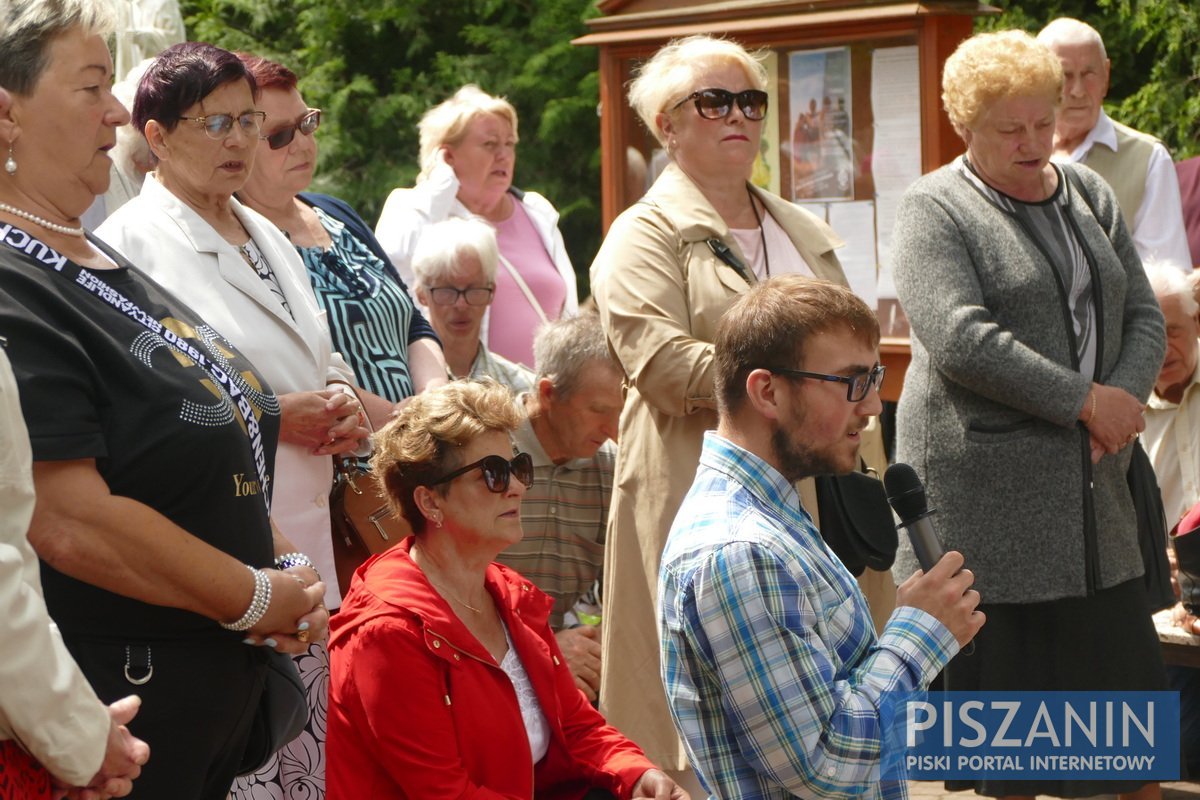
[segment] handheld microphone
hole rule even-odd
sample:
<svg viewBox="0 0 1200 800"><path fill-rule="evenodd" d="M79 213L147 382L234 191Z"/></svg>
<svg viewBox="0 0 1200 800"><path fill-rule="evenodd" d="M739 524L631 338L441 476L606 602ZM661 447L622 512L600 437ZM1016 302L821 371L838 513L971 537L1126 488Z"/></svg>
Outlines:
<svg viewBox="0 0 1200 800"><path fill-rule="evenodd" d="M901 520L899 527L905 529L921 568L927 572L941 559L945 552L942 544L933 528L931 517L936 510L929 510L924 488L915 470L909 464L897 463L887 467L883 480L888 502Z"/></svg>
<svg viewBox="0 0 1200 800"><path fill-rule="evenodd" d="M901 520L900 526L906 530L921 568L927 573L945 554L944 548L933 527L931 518L937 509L929 509L924 487L914 469L909 464L897 463L887 467L883 480L888 502ZM969 656L974 654L974 641L969 641L961 650L962 654Z"/></svg>

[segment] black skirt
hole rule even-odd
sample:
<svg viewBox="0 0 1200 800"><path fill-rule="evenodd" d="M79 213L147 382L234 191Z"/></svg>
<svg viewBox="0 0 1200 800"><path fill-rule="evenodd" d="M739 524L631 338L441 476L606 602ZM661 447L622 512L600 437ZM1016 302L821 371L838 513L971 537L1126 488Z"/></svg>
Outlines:
<svg viewBox="0 0 1200 800"><path fill-rule="evenodd" d="M987 619L976 639L973 653L956 655L943 672L946 691L1162 691L1167 689L1165 670L1142 579L1138 578L1088 596L1025 604L980 604ZM1142 781L1056 780L1025 780L1011 781L958 779L945 782L946 790L972 789L983 796L1034 795L1074 798L1134 791Z"/></svg>

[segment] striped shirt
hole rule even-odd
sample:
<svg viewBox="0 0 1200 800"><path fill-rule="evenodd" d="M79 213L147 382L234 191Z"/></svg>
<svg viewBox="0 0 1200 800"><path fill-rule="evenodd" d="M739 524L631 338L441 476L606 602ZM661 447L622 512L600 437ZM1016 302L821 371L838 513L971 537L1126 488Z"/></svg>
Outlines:
<svg viewBox="0 0 1200 800"><path fill-rule="evenodd" d="M592 458L573 459L556 466L548 456L526 417L512 434L516 448L531 455L534 466L534 485L528 489L522 501L521 516L525 535L522 541L502 552L496 560L515 569L556 601L550 617L551 628L558 630L563 626L563 617L594 584L603 565L605 536L617 445L608 440ZM524 409L523 397L518 397L517 402Z"/></svg>
<svg viewBox="0 0 1200 800"><path fill-rule="evenodd" d="M922 690L959 649L951 633L931 615L912 607L898 607L877 639L865 598L854 579L822 542L793 485L762 459L708 431L696 478L669 533L660 574L658 614L663 657L662 673L673 718L683 737L692 765L709 791L719 798L859 797L906 798L904 781L881 781L880 759L897 757L881 748L883 693Z"/></svg>

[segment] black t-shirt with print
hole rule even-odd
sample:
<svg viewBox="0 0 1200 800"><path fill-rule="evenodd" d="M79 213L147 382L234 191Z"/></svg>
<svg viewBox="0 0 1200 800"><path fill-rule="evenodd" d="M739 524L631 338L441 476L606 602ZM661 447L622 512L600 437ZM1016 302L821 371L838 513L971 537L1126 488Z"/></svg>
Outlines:
<svg viewBox="0 0 1200 800"><path fill-rule="evenodd" d="M272 564L273 549L270 526L246 424L228 394L199 364L166 343L174 337L208 356L246 392L262 430L262 455L269 486L279 428L279 403L265 381L242 355L184 304L110 251L120 269L84 271L13 227L0 222L0 328L16 376L35 461L93 459L112 493L146 504L198 538L248 564L259 567ZM47 606L66 636L100 640L175 639L209 636L233 636L214 621L188 611L145 604L70 578L42 563L42 574ZM159 335L79 284L78 278L98 277L171 332Z"/></svg>

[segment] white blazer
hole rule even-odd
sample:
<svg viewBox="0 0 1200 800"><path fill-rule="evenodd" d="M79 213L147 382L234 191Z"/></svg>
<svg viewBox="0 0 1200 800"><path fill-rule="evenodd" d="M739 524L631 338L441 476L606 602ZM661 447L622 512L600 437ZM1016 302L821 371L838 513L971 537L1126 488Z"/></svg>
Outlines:
<svg viewBox="0 0 1200 800"><path fill-rule="evenodd" d="M125 255L137 267L184 302L241 351L270 383L276 394L319 390L334 382L355 385L352 371L332 346L324 310L320 310L302 261L286 237L269 220L232 199L233 209L272 268L295 319L288 312L234 247L194 210L148 175L139 195L117 210L96 232L97 236ZM333 475L332 458L311 455L305 447L280 441L276 457L271 518L299 550L310 556L326 583L326 606L334 610L341 602L333 561L328 501Z"/></svg>

